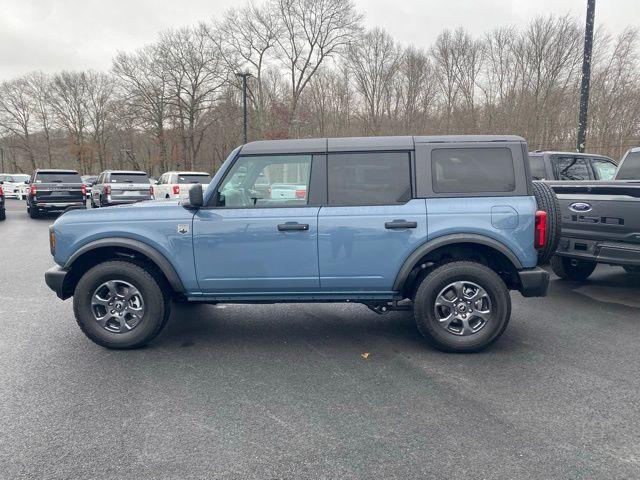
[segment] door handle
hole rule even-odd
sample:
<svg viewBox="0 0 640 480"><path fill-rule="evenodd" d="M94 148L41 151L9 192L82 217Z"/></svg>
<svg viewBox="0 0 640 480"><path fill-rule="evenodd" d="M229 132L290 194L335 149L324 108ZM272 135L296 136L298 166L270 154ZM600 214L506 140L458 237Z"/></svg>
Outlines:
<svg viewBox="0 0 640 480"><path fill-rule="evenodd" d="M304 231L309 230L309 224L302 224L295 222L288 222L286 223L277 225L277 229L280 231Z"/></svg>
<svg viewBox="0 0 640 480"><path fill-rule="evenodd" d="M398 220L393 220L395 221L385 223L385 229L401 229L416 228L417 226L417 222L412 221Z"/></svg>

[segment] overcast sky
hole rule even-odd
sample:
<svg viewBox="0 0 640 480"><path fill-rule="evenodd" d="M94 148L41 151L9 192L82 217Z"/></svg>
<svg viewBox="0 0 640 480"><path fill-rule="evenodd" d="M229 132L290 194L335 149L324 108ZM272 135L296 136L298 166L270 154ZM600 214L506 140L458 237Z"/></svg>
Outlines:
<svg viewBox="0 0 640 480"><path fill-rule="evenodd" d="M218 15L231 6L242 4L241 0L0 0L0 78L5 79L34 70L54 71L64 69L109 69L113 55L118 50L130 51L155 40L158 31L170 27L189 25ZM530 18L539 14L573 14L583 22L587 0L355 0L358 7L366 16L366 25L383 27L402 43L428 47L441 29L464 26L476 36L497 26L526 24ZM617 33L627 26L640 26L640 0L597 0L596 20L599 25L604 24L611 33Z"/></svg>

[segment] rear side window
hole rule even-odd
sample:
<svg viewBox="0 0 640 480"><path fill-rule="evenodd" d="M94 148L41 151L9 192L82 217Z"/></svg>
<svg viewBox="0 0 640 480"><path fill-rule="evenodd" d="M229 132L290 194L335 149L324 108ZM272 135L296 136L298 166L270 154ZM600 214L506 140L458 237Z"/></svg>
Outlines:
<svg viewBox="0 0 640 480"><path fill-rule="evenodd" d="M589 180L590 178L586 160L580 157L557 157L553 159L554 168L556 173L556 178L559 180Z"/></svg>
<svg viewBox="0 0 640 480"><path fill-rule="evenodd" d="M78 173L70 172L39 172L36 176L34 182L37 183L82 183L81 177Z"/></svg>
<svg viewBox="0 0 640 480"><path fill-rule="evenodd" d="M211 182L211 176L209 175L185 174L183 175L178 175L177 182L179 184L207 184Z"/></svg>
<svg viewBox="0 0 640 480"><path fill-rule="evenodd" d="M544 157L540 155L530 155L529 158L529 162L531 175L533 180L542 180L546 178L546 174L544 162Z"/></svg>
<svg viewBox="0 0 640 480"><path fill-rule="evenodd" d="M370 152L361 153L329 154L328 159L328 204L335 206L388 205L407 203L411 198L410 156L408 152Z"/></svg>
<svg viewBox="0 0 640 480"><path fill-rule="evenodd" d="M448 148L444 149L433 149L432 154L432 167L433 190L437 193L475 193L510 192L515 190L515 175L511 150L507 148Z"/></svg>
<svg viewBox="0 0 640 480"><path fill-rule="evenodd" d="M616 176L616 180L640 180L640 152L634 152L628 154L622 163L618 172Z"/></svg>
<svg viewBox="0 0 640 480"><path fill-rule="evenodd" d="M144 173L112 173L110 179L110 183L149 183L148 176Z"/></svg>

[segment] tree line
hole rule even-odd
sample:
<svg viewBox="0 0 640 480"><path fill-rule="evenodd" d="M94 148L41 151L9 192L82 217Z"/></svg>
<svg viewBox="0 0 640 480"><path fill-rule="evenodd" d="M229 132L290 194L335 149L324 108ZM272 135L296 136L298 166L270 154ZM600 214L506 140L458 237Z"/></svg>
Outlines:
<svg viewBox="0 0 640 480"><path fill-rule="evenodd" d="M431 46L402 45L382 28L364 29L362 16L351 0L268 0L229 10L220 17L198 25L161 32L156 42L132 52L117 52L109 71L66 71L50 74L35 72L0 83L0 142L6 171L29 172L35 168L56 167L75 168L88 175L109 168L143 169L155 175L174 168L215 171L233 148L242 142L242 84L237 72L249 72L249 140L283 138L372 135L475 134L517 134L526 138L531 149L574 150L576 141L583 27L573 16L539 16L523 28L501 27L476 38L463 28L443 30ZM594 45L587 150L618 158L631 145L640 144L640 82L639 31L629 27L615 37L599 28Z"/></svg>

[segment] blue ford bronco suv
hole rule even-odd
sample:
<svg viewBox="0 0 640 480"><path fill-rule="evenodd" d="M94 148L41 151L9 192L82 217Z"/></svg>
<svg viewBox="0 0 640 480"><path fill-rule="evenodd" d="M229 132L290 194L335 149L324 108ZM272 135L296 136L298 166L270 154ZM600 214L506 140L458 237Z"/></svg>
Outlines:
<svg viewBox="0 0 640 480"><path fill-rule="evenodd" d="M402 137L346 138L258 141L246 144L233 151L204 192L201 186L192 189L188 200L151 201L96 210L67 212L50 227L51 252L57 265L45 274L46 283L62 300L72 296L76 320L83 332L97 344L110 348L134 348L150 342L166 325L172 301L211 303L359 302L381 314L396 309L412 309L418 329L434 347L447 351L470 352L486 348L504 332L511 314L510 290L518 290L526 297L546 295L549 273L536 266L550 258L558 231L553 193L546 185L533 183L528 169L526 141L516 136L406 136Z"/></svg>

